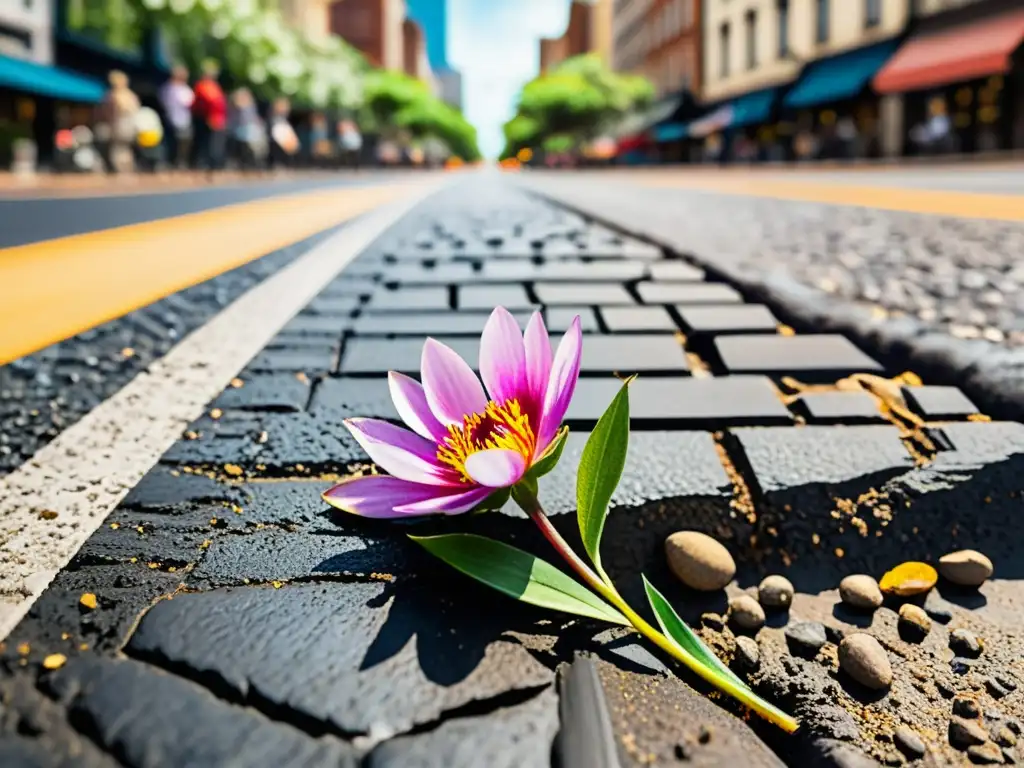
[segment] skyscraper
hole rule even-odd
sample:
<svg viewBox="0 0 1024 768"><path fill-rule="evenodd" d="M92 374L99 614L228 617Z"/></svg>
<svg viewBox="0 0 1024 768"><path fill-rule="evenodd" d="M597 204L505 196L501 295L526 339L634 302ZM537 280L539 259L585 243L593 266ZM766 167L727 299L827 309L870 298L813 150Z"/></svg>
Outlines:
<svg viewBox="0 0 1024 768"><path fill-rule="evenodd" d="M407 0L407 16L419 24L423 31L426 39L427 53L431 68L435 72L450 69L447 59L447 0Z"/></svg>

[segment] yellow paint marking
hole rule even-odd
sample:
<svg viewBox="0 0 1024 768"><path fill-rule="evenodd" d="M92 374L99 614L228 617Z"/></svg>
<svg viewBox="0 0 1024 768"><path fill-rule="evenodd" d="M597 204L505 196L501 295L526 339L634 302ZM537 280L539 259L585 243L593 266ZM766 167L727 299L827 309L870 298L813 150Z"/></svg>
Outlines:
<svg viewBox="0 0 1024 768"><path fill-rule="evenodd" d="M326 190L276 197L170 218L0 250L0 365L48 346L327 229L406 194L404 185Z"/></svg>
<svg viewBox="0 0 1024 768"><path fill-rule="evenodd" d="M727 194L872 208L886 210L967 218L986 219L1019 222L1024 221L1024 196L966 192L950 190L929 190L914 188L883 187L789 180L782 178L714 178L704 175L691 178L635 178L634 183L648 187L689 189Z"/></svg>

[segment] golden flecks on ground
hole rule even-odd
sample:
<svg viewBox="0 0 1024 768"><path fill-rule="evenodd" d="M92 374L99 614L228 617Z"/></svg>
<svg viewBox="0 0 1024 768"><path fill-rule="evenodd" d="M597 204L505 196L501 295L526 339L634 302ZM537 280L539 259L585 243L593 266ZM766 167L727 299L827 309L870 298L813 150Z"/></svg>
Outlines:
<svg viewBox="0 0 1024 768"><path fill-rule="evenodd" d="M243 379L236 377L231 380L230 386L237 389L243 387L245 383Z"/></svg>
<svg viewBox="0 0 1024 768"><path fill-rule="evenodd" d="M54 510L45 509L38 512L40 518L47 521L56 519L58 517L58 513Z"/></svg>
<svg viewBox="0 0 1024 768"><path fill-rule="evenodd" d="M992 421L991 417L980 413L975 414L971 414L967 416L967 420L973 422L990 422Z"/></svg>
<svg viewBox="0 0 1024 768"><path fill-rule="evenodd" d="M96 595L92 593L85 593L80 596L79 605L88 610L96 610L98 603Z"/></svg>
<svg viewBox="0 0 1024 768"><path fill-rule="evenodd" d="M199 546L199 550L206 550L212 545L212 540L206 538Z"/></svg>
<svg viewBox="0 0 1024 768"><path fill-rule="evenodd" d="M61 637L61 639L66 641L70 639L71 638L71 634L67 632L62 632Z"/></svg>
<svg viewBox="0 0 1024 768"><path fill-rule="evenodd" d="M197 440L201 438L201 433L193 430L186 430L183 435L184 439L191 441Z"/></svg>
<svg viewBox="0 0 1024 768"><path fill-rule="evenodd" d="M223 410L219 408L213 408L209 413L210 418L217 420L221 418L223 414Z"/></svg>
<svg viewBox="0 0 1024 768"><path fill-rule="evenodd" d="M369 579L377 581L393 582L396 580L394 575L386 573L378 573L374 572L369 575Z"/></svg>
<svg viewBox="0 0 1024 768"><path fill-rule="evenodd" d="M224 469L225 473L233 477L238 477L244 474L244 470L239 466L235 464L225 464Z"/></svg>
<svg viewBox="0 0 1024 768"><path fill-rule="evenodd" d="M27 656L31 651L31 647L29 643L23 642L17 646L17 651L19 655L23 656Z"/></svg>
<svg viewBox="0 0 1024 768"><path fill-rule="evenodd" d="M295 378L299 381L303 383L310 383L309 377L305 373L301 371L295 374Z"/></svg>
<svg viewBox="0 0 1024 768"><path fill-rule="evenodd" d="M283 582L282 582L278 580L273 580L271 583L274 589L279 589L283 586Z"/></svg>
<svg viewBox="0 0 1024 768"><path fill-rule="evenodd" d="M82 642L78 647L80 651L88 651L89 649L89 644L85 642Z"/></svg>
<svg viewBox="0 0 1024 768"><path fill-rule="evenodd" d="M938 576L936 571L930 564L919 562L905 562L888 571L879 582L879 586L882 592L903 597L925 594L935 586Z"/></svg>
<svg viewBox="0 0 1024 768"><path fill-rule="evenodd" d="M154 570L159 569L161 564L158 562L148 562L147 567L152 570Z"/></svg>
<svg viewBox="0 0 1024 768"><path fill-rule="evenodd" d="M45 657L43 661L43 667L48 670L56 670L61 668L67 662L67 658L64 654L56 653L55 654L51 654Z"/></svg>
<svg viewBox="0 0 1024 768"><path fill-rule="evenodd" d="M121 351L121 356L126 359L132 358L135 354L135 350L131 347L124 347Z"/></svg>
<svg viewBox="0 0 1024 768"><path fill-rule="evenodd" d="M256 442L259 444L264 444L268 442L269 438L269 433L264 430L258 435Z"/></svg>
<svg viewBox="0 0 1024 768"><path fill-rule="evenodd" d="M685 356L686 356L692 376L696 378L710 378L712 375L710 367L698 354L687 347L688 339L686 335L681 332L677 331L674 336L678 343L683 347Z"/></svg>
<svg viewBox="0 0 1024 768"><path fill-rule="evenodd" d="M786 336L795 336L795 330L791 327L787 325L783 324L779 324L777 328L779 335Z"/></svg>
<svg viewBox="0 0 1024 768"><path fill-rule="evenodd" d="M833 550L835 555L838 559L842 559L845 555L845 551L842 547L837 547Z"/></svg>
<svg viewBox="0 0 1024 768"><path fill-rule="evenodd" d="M757 519L757 511L753 499L753 495L746 481L732 460L725 445L725 435L721 432L713 433L714 446L719 459L733 487L733 494L729 504L733 512L730 516L741 515L751 524L755 523Z"/></svg>

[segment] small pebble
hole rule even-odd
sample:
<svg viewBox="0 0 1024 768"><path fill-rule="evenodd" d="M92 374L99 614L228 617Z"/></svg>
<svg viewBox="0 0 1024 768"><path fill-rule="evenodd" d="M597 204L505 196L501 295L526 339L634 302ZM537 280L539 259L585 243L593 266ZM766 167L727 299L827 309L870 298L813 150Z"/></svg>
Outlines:
<svg viewBox="0 0 1024 768"><path fill-rule="evenodd" d="M875 610L883 604L883 595L876 580L870 576L862 574L846 576L840 583L839 587L840 597L844 603L854 608L862 610Z"/></svg>
<svg viewBox="0 0 1024 768"><path fill-rule="evenodd" d="M957 675L964 675L970 672L973 668L975 662L973 660L958 656L950 660L950 668L953 673Z"/></svg>
<svg viewBox="0 0 1024 768"><path fill-rule="evenodd" d="M1009 764L1012 765L1017 763L1016 754L1012 748L1003 748L1002 751L1003 759L1005 764Z"/></svg>
<svg viewBox="0 0 1024 768"><path fill-rule="evenodd" d="M988 734L977 720L966 720L954 717L950 720L948 732L949 743L959 749L964 749L970 746L984 744L988 739Z"/></svg>
<svg viewBox="0 0 1024 768"><path fill-rule="evenodd" d="M924 756L926 749L925 744L916 732L905 726L901 726L895 733L893 738L895 746L905 755L912 759L918 758Z"/></svg>
<svg viewBox="0 0 1024 768"><path fill-rule="evenodd" d="M764 625L766 617L763 609L759 603L751 596L745 594L730 599L730 618L736 626L744 630L753 631L759 630Z"/></svg>
<svg viewBox="0 0 1024 768"><path fill-rule="evenodd" d="M1000 672L993 674L993 679L1009 691L1015 691L1019 684L1011 677L1004 673Z"/></svg>
<svg viewBox="0 0 1024 768"><path fill-rule="evenodd" d="M865 633L852 633L844 638L839 645L838 656L840 669L859 683L873 690L884 690L890 687L893 679L892 667L885 650L875 638Z"/></svg>
<svg viewBox="0 0 1024 768"><path fill-rule="evenodd" d="M760 664L760 651L757 642L751 638L746 636L740 636L736 638L736 651L735 660L738 666L748 669L757 669Z"/></svg>
<svg viewBox="0 0 1024 768"><path fill-rule="evenodd" d="M882 592L899 596L910 596L927 593L934 587L938 577L937 571L930 565L920 562L906 562L897 566L885 574L879 584Z"/></svg>
<svg viewBox="0 0 1024 768"><path fill-rule="evenodd" d="M770 575L761 582L758 589L758 598L760 603L764 608L775 609L787 609L791 604L795 590L793 585L786 577L779 575Z"/></svg>
<svg viewBox="0 0 1024 768"><path fill-rule="evenodd" d="M1010 690L1005 687L1001 684L993 677L990 677L985 680L986 687L991 696L997 700L1009 695Z"/></svg>
<svg viewBox="0 0 1024 768"><path fill-rule="evenodd" d="M981 655L982 645L980 640L974 633L969 630L963 628L954 630L950 633L949 646L957 655L972 658L976 658Z"/></svg>
<svg viewBox="0 0 1024 768"><path fill-rule="evenodd" d="M932 625L931 617L920 607L911 603L904 603L899 610L899 628L901 635L905 635L919 643L930 632Z"/></svg>
<svg viewBox="0 0 1024 768"><path fill-rule="evenodd" d="M975 699L967 697L958 697L954 700L952 710L953 714L963 718L974 719L978 718L981 714L981 709L978 703Z"/></svg>
<svg viewBox="0 0 1024 768"><path fill-rule="evenodd" d="M983 744L968 747L967 752L969 759L976 764L1003 764L1003 754L999 747L991 742L987 742Z"/></svg>
<svg viewBox="0 0 1024 768"><path fill-rule="evenodd" d="M702 624L715 631L722 631L725 626L725 622L722 616L716 613L706 613L701 616Z"/></svg>
<svg viewBox="0 0 1024 768"><path fill-rule="evenodd" d="M720 542L705 534L694 531L680 531L668 537L665 544L668 563L672 571L685 585L700 591L715 591L723 588L732 581L736 571L735 561L730 553Z"/></svg>
<svg viewBox="0 0 1024 768"><path fill-rule="evenodd" d="M1006 747L1014 747L1017 743L1017 738L1011 729L1004 725L1000 727L994 736L994 741L1001 746Z"/></svg>
<svg viewBox="0 0 1024 768"><path fill-rule="evenodd" d="M983 554L974 550L962 550L940 557L938 570L943 577L954 584L970 587L979 587L992 576L994 569L991 560Z"/></svg>
<svg viewBox="0 0 1024 768"><path fill-rule="evenodd" d="M797 622L786 627L784 633L791 653L806 658L813 658L827 641L827 634L823 624L816 622Z"/></svg>

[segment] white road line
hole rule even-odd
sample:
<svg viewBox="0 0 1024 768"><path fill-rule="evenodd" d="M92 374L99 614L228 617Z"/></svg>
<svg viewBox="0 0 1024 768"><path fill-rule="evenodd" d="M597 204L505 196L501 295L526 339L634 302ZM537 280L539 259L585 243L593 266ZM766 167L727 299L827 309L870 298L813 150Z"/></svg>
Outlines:
<svg viewBox="0 0 1024 768"><path fill-rule="evenodd" d="M35 454L30 460L0 481L0 641L4 640L47 586L122 499L206 406L274 335L362 250L429 194L448 183L434 180L409 185L409 195L371 212L253 288L179 343L165 356Z"/></svg>

